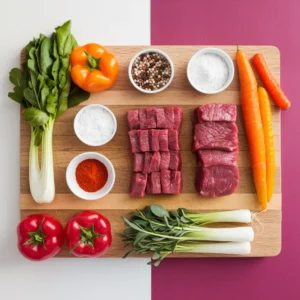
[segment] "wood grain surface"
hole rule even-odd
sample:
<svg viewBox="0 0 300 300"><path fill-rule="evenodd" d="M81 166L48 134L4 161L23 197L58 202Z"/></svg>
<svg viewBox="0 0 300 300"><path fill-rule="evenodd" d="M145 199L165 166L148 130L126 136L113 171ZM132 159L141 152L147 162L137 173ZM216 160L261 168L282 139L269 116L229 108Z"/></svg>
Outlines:
<svg viewBox="0 0 300 300"><path fill-rule="evenodd" d="M109 218L113 232L113 245L104 257L122 257L125 252L121 239L114 234L122 231L124 227L121 216L128 216L131 211L155 203L163 205L169 209L176 209L181 206L194 211L208 211L246 208L255 211L259 211L259 206L256 200L247 142L242 121L239 97L239 84L237 71L231 84L226 91L216 95L204 95L194 90L187 80L186 69L189 58L197 51L206 46L158 46L167 53L173 61L175 68L174 80L166 90L158 94L146 95L136 90L131 84L128 77L128 66L131 59L137 52L148 47L129 47L108 47L116 56L120 64L120 74L114 87L107 91L91 95L90 99L79 106L68 110L56 122L54 128L53 148L55 173L56 196L53 203L43 205L35 203L30 194L28 176L28 162L30 131L27 123L21 119L20 168L20 202L21 218L33 213L39 213L46 212L55 216L64 224L74 214L85 209L94 209L99 211ZM126 118L126 112L130 109L151 106L166 106L169 105L179 105L184 109L183 124L180 139L183 179L183 193L177 196L167 195L146 196L142 199L131 198L128 194L130 177L132 172L132 155L130 151ZM207 103L232 103L238 105L239 153L238 162L240 174L240 182L236 193L230 196L213 199L204 198L197 194L193 184L196 170L196 156L191 152L192 136L191 114L194 108ZM116 171L116 182L110 194L103 198L96 201L89 201L81 200L71 193L66 183L65 176L67 165L74 156L87 151L95 151L107 156L112 162ZM276 165L275 192L267 212L257 213L258 221L254 221L253 225L256 233L250 256L274 256L280 253L281 247L281 208L280 111L272 104L276 152ZM114 139L106 145L99 147L91 147L84 144L76 137L73 128L73 121L76 114L83 106L92 103L97 103L105 105L113 111L117 119L118 129ZM278 48L267 46L241 46L250 59L257 51L264 55L273 74L279 82L280 76L280 60ZM235 63L236 46L217 46L229 54ZM196 254L176 254L175 257L213 256ZM66 248L57 257L71 257Z"/></svg>

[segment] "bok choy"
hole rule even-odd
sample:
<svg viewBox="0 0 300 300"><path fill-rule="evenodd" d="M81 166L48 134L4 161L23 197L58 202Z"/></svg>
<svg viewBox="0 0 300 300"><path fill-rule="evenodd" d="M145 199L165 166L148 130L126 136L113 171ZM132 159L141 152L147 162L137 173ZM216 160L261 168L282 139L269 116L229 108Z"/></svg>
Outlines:
<svg viewBox="0 0 300 300"><path fill-rule="evenodd" d="M251 223L252 219L252 213L248 210L242 210L208 213L191 213L181 208L176 211L168 211L161 206L155 204L140 210L132 212L129 219L122 217L127 227L123 233L119 234L123 239L125 246L129 245L133 248L125 254L124 259L131 253L144 254L152 252L154 261L149 263L157 266L168 255L175 252L203 253L226 254L249 254L251 249L250 243L254 238L254 232L251 226L243 226L232 228L203 227L207 224L223 222L246 223Z"/></svg>
<svg viewBox="0 0 300 300"><path fill-rule="evenodd" d="M72 84L70 73L71 68L70 61L70 55L73 49L77 46L77 42L71 33L71 20L61 26L57 27L50 38L40 33L39 39L33 39L26 47L26 60L22 66L22 69L15 68L10 71L9 78L14 86L14 91L8 94L9 97L23 106L23 117L29 124L31 128L31 136L29 156L29 180L31 193L35 201L39 203L49 203L53 201L55 194L53 162L52 147L52 140L54 121L65 111L70 107L72 107L89 98L89 93L83 91ZM41 164L40 166L39 159L38 153L40 144L42 148Z"/></svg>

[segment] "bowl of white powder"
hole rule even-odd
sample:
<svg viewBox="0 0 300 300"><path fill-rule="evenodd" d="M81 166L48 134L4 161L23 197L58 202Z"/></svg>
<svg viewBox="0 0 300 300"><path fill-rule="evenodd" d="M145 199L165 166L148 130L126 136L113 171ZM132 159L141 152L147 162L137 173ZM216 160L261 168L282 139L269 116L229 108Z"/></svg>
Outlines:
<svg viewBox="0 0 300 300"><path fill-rule="evenodd" d="M100 146L105 144L109 142L114 136L116 132L117 128L117 121L112 111L106 107L102 105L98 104L90 104L81 109L77 114L74 120L74 130L78 138L84 143L90 146Z"/></svg>
<svg viewBox="0 0 300 300"><path fill-rule="evenodd" d="M231 83L233 79L234 75L234 65L232 60L227 53L217 48L204 48L204 49L197 51L191 58L188 64L187 69L187 76L190 83L196 90L202 93L207 94L214 94L219 93L225 90Z"/></svg>

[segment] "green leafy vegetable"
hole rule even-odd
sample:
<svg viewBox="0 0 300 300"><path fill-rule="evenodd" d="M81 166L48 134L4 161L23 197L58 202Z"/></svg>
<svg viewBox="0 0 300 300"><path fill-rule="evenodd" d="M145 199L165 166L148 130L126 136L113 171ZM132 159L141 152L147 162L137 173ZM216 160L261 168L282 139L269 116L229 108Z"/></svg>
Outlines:
<svg viewBox="0 0 300 300"><path fill-rule="evenodd" d="M70 55L77 43L70 31L71 27L71 20L61 26L57 27L50 39L41 33L38 39L34 39L27 44L26 49L26 61L23 65L21 70L17 68L12 69L9 74L9 79L14 86L13 91L8 94L11 99L21 104L24 108L23 117L28 122L31 127L31 137L29 167L30 188L33 197L36 201L41 203L52 202L55 193L52 151L52 136L54 121L70 107L72 107L88 99L89 94L76 87L72 88L70 96L71 82L71 78L70 73L71 69L70 60ZM38 147L42 142L42 163L39 168L38 151Z"/></svg>
<svg viewBox="0 0 300 300"><path fill-rule="evenodd" d="M184 209L180 208L176 211L169 212L160 205L153 204L149 207L145 207L142 211L136 211L131 213L130 219L123 217L124 222L127 227L122 234L119 234L123 239L125 246L131 245L132 249L125 254L124 258L133 253L142 254L153 252L152 257L153 261L148 263L158 266L163 259L174 252L222 253L225 254L247 254L250 250L250 244L249 242L253 240L254 234L252 227L222 228L211 228L202 226L209 223L226 222L249 223L253 219L250 210L243 210L198 214L191 213ZM202 241L225 242L231 243L208 243Z"/></svg>

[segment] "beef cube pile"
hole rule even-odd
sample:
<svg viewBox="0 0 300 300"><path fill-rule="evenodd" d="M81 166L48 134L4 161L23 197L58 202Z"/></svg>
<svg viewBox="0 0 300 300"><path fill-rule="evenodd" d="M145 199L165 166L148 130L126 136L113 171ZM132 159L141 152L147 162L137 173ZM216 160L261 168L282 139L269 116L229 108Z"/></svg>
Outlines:
<svg viewBox="0 0 300 300"><path fill-rule="evenodd" d="M236 106L231 104L208 104L196 108L193 116L194 130L193 151L197 152L197 160L198 158L195 186L197 190L202 196L209 197L215 197L229 195L235 191L238 185L239 179L239 173L237 165L238 145L238 129L236 123Z"/></svg>
<svg viewBox="0 0 300 300"><path fill-rule="evenodd" d="M150 194L179 194L182 187L181 162L179 140L179 136L182 120L183 112L181 107L172 107L158 108L153 107L143 109L129 110L127 116L128 124L130 129L129 136L131 146L131 150L133 154L133 174L131 180L130 195L134 197L144 197L145 193Z"/></svg>

